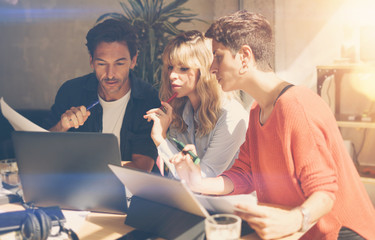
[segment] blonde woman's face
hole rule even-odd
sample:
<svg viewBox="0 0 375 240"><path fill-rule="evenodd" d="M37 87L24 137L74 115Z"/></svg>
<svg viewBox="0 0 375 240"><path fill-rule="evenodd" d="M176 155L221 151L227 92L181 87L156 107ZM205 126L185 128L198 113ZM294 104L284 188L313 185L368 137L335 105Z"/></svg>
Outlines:
<svg viewBox="0 0 375 240"><path fill-rule="evenodd" d="M168 69L169 78L171 86L173 92L177 92L178 93L177 97L180 98L186 96L190 98L196 95L196 85L198 80L199 74L199 70L179 65L170 65L169 64Z"/></svg>

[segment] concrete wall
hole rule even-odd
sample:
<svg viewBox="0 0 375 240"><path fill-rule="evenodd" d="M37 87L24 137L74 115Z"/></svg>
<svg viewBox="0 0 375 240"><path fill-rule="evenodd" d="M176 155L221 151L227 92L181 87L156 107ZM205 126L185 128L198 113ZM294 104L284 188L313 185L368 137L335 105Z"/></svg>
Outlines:
<svg viewBox="0 0 375 240"><path fill-rule="evenodd" d="M314 1L282 0L276 2L275 11L276 23L275 27L276 43L276 70L280 76L284 77L288 81L298 84L303 84L316 90L316 66L321 65L332 64L335 59L340 57L340 50L342 35L342 26L339 19L335 17L343 1L339 0L318 0Z"/></svg>
<svg viewBox="0 0 375 240"><path fill-rule="evenodd" d="M339 64L342 60L341 49L348 41L352 41L355 51L354 58L359 64L359 28L364 25L375 24L374 5L373 1L367 0L322 0L310 1L288 0L275 0L275 29L276 51L275 58L276 70L279 76L288 81L300 85L304 85L316 91L316 66ZM343 96L339 104L342 112L350 112L358 114L375 111L374 105L375 95L373 90L371 95L366 97L355 92L352 87L364 79L360 75L344 76L344 82L353 81L352 86L345 84L341 85ZM359 128L341 128L343 138L352 141L354 148L354 154L362 165L375 165L374 151L373 147L375 143L375 130ZM334 110L334 86L333 81L327 81L324 86L323 97ZM374 75L369 80L373 83L367 88L374 89Z"/></svg>
<svg viewBox="0 0 375 240"><path fill-rule="evenodd" d="M60 85L68 79L82 75L90 71L88 54L85 45L85 37L88 30L94 24L97 17L106 12L120 11L119 1L111 0L102 1L98 0L83 1L67 0L62 1L54 0L23 0L14 5L5 3L6 0L0 0L0 54L0 94L13 108L44 109L49 108Z"/></svg>
<svg viewBox="0 0 375 240"><path fill-rule="evenodd" d="M98 16L108 12L123 12L118 0L84 0L80 1L72 0L48 0L0 0L0 93L9 105L17 109L46 109L50 108L57 90L62 83L69 79L83 75L91 71L89 64L89 57L85 45L85 38L87 31L91 28ZM220 16L237 11L239 7L239 0L190 0L183 6L199 14L199 17L208 23L197 22L181 25L184 30L195 29L205 31L213 20Z"/></svg>

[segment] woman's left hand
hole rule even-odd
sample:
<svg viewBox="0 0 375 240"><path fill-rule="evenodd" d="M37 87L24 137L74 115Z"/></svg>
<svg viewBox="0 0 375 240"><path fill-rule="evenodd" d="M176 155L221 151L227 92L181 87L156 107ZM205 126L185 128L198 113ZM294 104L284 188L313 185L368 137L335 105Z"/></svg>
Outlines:
<svg viewBox="0 0 375 240"><path fill-rule="evenodd" d="M301 213L297 210L286 210L274 207L259 205L239 204L235 206L239 209L244 211L235 211L235 214L240 217L249 224L251 228L253 228L262 239L275 239L286 236L292 234L296 232L301 228L302 218Z"/></svg>

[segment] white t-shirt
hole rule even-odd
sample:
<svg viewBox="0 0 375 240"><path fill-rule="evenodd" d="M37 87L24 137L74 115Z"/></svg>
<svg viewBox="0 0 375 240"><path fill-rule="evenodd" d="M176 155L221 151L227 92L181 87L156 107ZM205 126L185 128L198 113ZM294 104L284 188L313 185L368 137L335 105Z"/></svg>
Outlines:
<svg viewBox="0 0 375 240"><path fill-rule="evenodd" d="M103 117L102 122L103 126L102 131L104 133L112 133L117 137L119 145L120 145L120 133L124 116L128 102L130 98L131 89L130 91L129 89L128 93L121 98L117 100L108 102L99 97L99 100L101 105L103 109Z"/></svg>

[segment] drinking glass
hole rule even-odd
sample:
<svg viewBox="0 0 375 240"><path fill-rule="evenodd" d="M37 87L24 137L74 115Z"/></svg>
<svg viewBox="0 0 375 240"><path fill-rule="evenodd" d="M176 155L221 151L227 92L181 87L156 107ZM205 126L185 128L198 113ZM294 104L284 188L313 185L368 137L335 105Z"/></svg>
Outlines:
<svg viewBox="0 0 375 240"><path fill-rule="evenodd" d="M240 238L241 230L241 221L240 217L237 216L232 214L217 214L206 218L205 221L205 227L206 239L209 240L236 240Z"/></svg>

